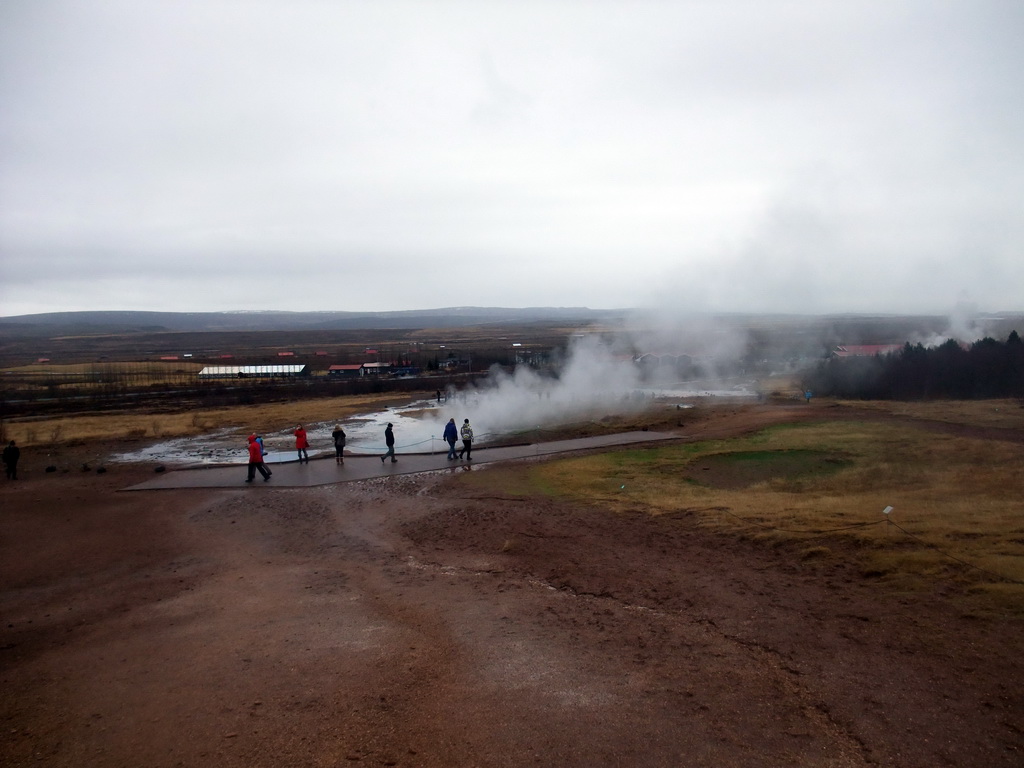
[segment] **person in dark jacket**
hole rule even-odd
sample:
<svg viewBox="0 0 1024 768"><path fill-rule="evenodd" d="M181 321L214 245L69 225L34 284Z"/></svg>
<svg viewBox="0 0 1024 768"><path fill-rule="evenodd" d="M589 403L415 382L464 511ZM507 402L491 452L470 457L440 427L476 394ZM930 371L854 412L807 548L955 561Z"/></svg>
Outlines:
<svg viewBox="0 0 1024 768"><path fill-rule="evenodd" d="M380 457L383 464L386 458L390 456L392 462L397 462L397 459L395 455L395 443L392 424L388 422L385 432L385 441L388 451Z"/></svg>
<svg viewBox="0 0 1024 768"><path fill-rule="evenodd" d="M17 480L17 465L20 458L20 450L16 445L15 441L11 440L7 446L3 449L2 458L5 468L7 478L13 480Z"/></svg>
<svg viewBox="0 0 1024 768"><path fill-rule="evenodd" d="M252 482L255 476L257 469L263 477L264 481L268 481L273 473L265 466L263 459L263 452L255 434L249 436L248 443L249 462L248 465L248 477L245 482Z"/></svg>
<svg viewBox="0 0 1024 768"><path fill-rule="evenodd" d="M458 438L458 430L453 417L451 418L444 428L443 436L449 447L447 459L452 460L456 459L456 450L455 446Z"/></svg>
<svg viewBox="0 0 1024 768"><path fill-rule="evenodd" d="M332 432L332 437L336 452L336 464L343 464L343 455L346 442L346 434L339 424Z"/></svg>

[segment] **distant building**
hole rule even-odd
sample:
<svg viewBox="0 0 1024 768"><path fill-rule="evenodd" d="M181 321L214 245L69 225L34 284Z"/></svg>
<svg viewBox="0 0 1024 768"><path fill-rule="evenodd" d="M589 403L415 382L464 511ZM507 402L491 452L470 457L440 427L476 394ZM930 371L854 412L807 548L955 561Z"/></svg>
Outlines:
<svg viewBox="0 0 1024 768"><path fill-rule="evenodd" d="M199 379L259 378L292 378L309 376L308 365L250 365L246 366L206 366L198 374Z"/></svg>
<svg viewBox="0 0 1024 768"><path fill-rule="evenodd" d="M356 378L365 375L363 369L363 364L341 364L337 365L331 365L328 369L327 376L331 379L341 379Z"/></svg>
<svg viewBox="0 0 1024 768"><path fill-rule="evenodd" d="M363 375L385 375L389 373L392 366L390 363L369 362L363 364Z"/></svg>

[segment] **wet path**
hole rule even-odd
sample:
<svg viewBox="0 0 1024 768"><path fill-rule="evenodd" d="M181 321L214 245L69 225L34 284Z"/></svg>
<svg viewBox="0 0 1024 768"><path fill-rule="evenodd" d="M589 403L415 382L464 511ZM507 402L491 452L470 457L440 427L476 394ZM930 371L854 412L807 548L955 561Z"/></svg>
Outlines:
<svg viewBox="0 0 1024 768"><path fill-rule="evenodd" d="M644 431L634 431L625 433L517 446L474 448L472 462L462 460L448 461L446 452L411 454L398 454L398 461L382 463L379 456L354 455L345 457L343 466L336 464L333 456L315 458L307 463L292 462L268 464L273 474L267 483L257 474L252 487L306 487L369 479L384 476L441 470L581 450L676 439L679 435ZM180 488L215 488L244 486L247 473L247 464L179 469L160 474L150 480L124 490L150 490Z"/></svg>

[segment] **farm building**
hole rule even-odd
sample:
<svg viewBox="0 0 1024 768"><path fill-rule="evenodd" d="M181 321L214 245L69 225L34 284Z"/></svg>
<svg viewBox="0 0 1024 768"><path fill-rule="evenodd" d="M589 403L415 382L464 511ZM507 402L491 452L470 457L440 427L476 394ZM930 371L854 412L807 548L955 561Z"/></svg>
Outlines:
<svg viewBox="0 0 1024 768"><path fill-rule="evenodd" d="M395 372L390 363L365 362L367 363L343 365L345 364L331 365L327 374L330 379L349 378L354 378L364 376L378 376L387 375ZM402 369L400 370L408 376L410 369Z"/></svg>
<svg viewBox="0 0 1024 768"><path fill-rule="evenodd" d="M364 375L363 368L363 364L338 364L329 366L327 376L332 379L345 378L356 378Z"/></svg>
<svg viewBox="0 0 1024 768"><path fill-rule="evenodd" d="M308 365L258 365L236 366L206 366L197 374L200 379L255 378L281 378L304 377L309 375Z"/></svg>

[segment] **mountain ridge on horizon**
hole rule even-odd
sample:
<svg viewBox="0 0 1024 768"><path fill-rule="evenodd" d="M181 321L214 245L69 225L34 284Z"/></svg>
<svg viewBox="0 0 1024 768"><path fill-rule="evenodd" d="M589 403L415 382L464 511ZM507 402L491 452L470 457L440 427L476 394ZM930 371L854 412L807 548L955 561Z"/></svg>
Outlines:
<svg viewBox="0 0 1024 768"><path fill-rule="evenodd" d="M566 326L599 323L626 325L644 318L657 322L658 312L634 308L594 309L583 307L538 307L518 308L461 306L444 308L363 312L341 311L244 310L203 312L176 312L141 310L92 310L56 312L0 317L0 336L5 339L130 334L221 332L264 332L417 330L428 328L446 329L503 324L555 323ZM945 315L903 315L887 313L835 313L819 315L804 315L795 313L692 312L693 317L713 318L720 322L756 325L765 322L817 326L821 324L869 322L924 325L933 329L949 324ZM1024 312L996 312L976 316L999 326L1024 317Z"/></svg>
<svg viewBox="0 0 1024 768"><path fill-rule="evenodd" d="M522 323L556 321L581 323L620 318L633 310L594 310L584 307L543 307L515 308L463 306L446 308L365 312L339 311L243 310L204 312L175 312L140 310L92 310L56 312L0 317L0 332L28 335L177 332L230 331L403 329L426 327L458 327L503 322Z"/></svg>

